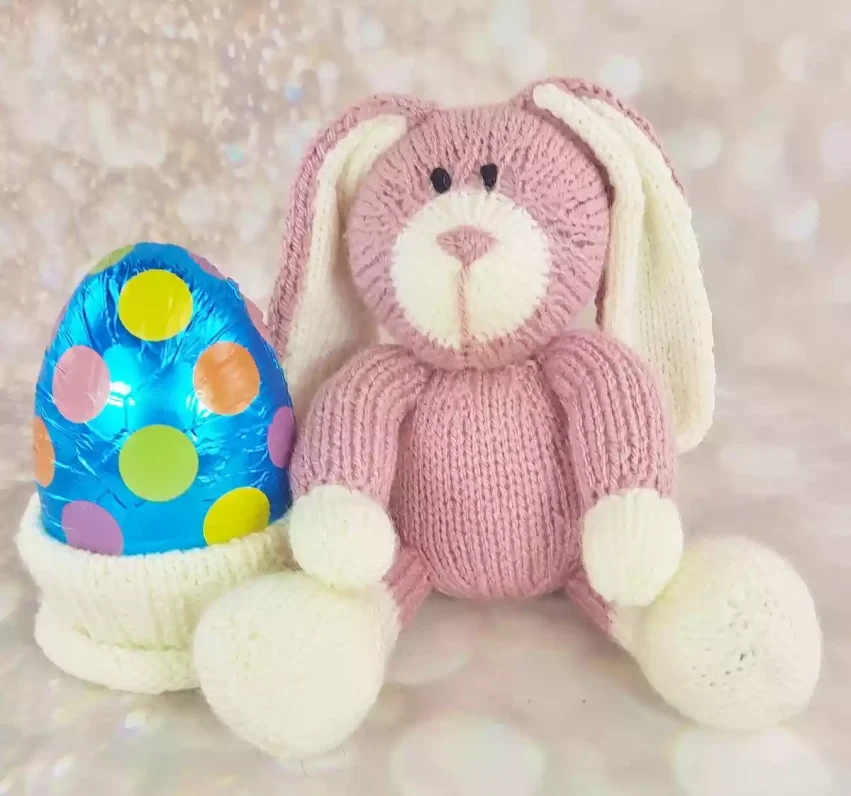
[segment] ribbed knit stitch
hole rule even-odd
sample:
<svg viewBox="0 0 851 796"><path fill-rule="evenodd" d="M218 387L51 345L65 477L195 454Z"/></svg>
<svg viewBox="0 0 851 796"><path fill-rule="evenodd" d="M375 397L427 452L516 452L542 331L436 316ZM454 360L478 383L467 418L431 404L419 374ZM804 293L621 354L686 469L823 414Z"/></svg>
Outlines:
<svg viewBox="0 0 851 796"><path fill-rule="evenodd" d="M572 463L573 483L577 490L576 499L581 515L603 497L629 488L652 488L664 496L672 494L675 465L673 442L656 377L638 357L618 341L596 333L574 333L554 342L544 358L544 368L554 393L563 409L568 428L568 452Z"/></svg>
<svg viewBox="0 0 851 796"><path fill-rule="evenodd" d="M405 626L432 590L428 567L421 555L409 547L404 547L398 553L393 567L387 576L386 580L390 588L390 592L398 608L398 618L400 625Z"/></svg>
<svg viewBox="0 0 851 796"><path fill-rule="evenodd" d="M298 494L332 483L367 494L389 510L402 545L420 556L434 587L448 594L472 597L532 596L563 587L579 565L579 524L584 513L604 496L632 488L653 488L665 496L672 490L673 452L659 393L652 375L626 347L597 333L576 332L553 343L540 358L495 370L431 371L399 347L380 347L358 357L326 384L315 401L295 453L292 468Z"/></svg>
<svg viewBox="0 0 851 796"><path fill-rule="evenodd" d="M339 484L370 496L383 505L387 505L396 465L399 429L428 376L428 370L402 349L389 346L371 350L359 356L325 385L312 405L309 422L304 425L293 456L290 471L295 495L303 495L318 485Z"/></svg>
<svg viewBox="0 0 851 796"><path fill-rule="evenodd" d="M531 596L555 589L563 581L575 542L567 499L561 431L537 361L490 371L435 372L402 429L396 479L389 509L402 543L415 548L426 561L435 587L448 594L469 597Z"/></svg>

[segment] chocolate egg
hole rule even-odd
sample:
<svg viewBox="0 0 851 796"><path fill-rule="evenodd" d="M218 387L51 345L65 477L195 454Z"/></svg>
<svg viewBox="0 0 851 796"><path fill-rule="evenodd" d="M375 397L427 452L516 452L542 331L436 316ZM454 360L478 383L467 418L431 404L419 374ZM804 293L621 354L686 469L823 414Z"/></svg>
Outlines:
<svg viewBox="0 0 851 796"><path fill-rule="evenodd" d="M36 390L33 426L36 479L44 527L49 536L74 547L108 555L132 555L192 549L225 542L262 529L282 516L291 504L287 472L294 436L294 418L286 381L269 339L260 310L208 261L173 244L141 243L118 249L97 263L77 287L62 312L44 358Z"/></svg>

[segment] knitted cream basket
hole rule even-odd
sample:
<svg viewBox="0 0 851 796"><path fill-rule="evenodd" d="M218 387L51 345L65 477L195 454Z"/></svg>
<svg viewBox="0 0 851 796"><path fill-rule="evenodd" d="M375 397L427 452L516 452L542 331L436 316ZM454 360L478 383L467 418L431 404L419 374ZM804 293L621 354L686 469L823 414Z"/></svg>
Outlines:
<svg viewBox="0 0 851 796"><path fill-rule="evenodd" d="M191 639L200 614L211 601L237 584L285 566L289 559L285 525L280 521L261 531L221 544L190 550L131 556L109 556L71 547L49 536L43 528L38 496L33 494L24 513L16 541L21 556L39 590L40 603L35 622L35 639L52 663L73 676L115 689L150 694L198 687L191 655Z"/></svg>

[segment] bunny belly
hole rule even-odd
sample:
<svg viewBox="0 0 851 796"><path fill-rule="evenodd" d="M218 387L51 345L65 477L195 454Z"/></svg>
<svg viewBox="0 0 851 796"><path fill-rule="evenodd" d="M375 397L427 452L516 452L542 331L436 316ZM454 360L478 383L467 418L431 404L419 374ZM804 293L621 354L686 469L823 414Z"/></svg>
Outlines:
<svg viewBox="0 0 851 796"><path fill-rule="evenodd" d="M527 597L549 592L562 585L577 554L576 534L570 523L563 426L554 410L539 365L531 361L522 365L487 371L441 372L432 378L402 428L390 510L402 543L416 550L428 566L433 587L446 594L470 598Z"/></svg>

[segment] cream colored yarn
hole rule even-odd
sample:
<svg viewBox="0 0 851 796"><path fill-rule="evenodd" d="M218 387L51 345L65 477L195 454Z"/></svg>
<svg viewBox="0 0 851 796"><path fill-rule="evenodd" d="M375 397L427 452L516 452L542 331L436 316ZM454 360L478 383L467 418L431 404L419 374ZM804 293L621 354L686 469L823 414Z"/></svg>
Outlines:
<svg viewBox="0 0 851 796"><path fill-rule="evenodd" d="M294 558L302 570L327 584L343 588L357 588L371 585L380 581L394 563L397 547L396 532L386 511L376 502L367 496L339 485L325 485L316 488L295 503L290 515L290 542Z"/></svg>
<svg viewBox="0 0 851 796"><path fill-rule="evenodd" d="M621 609L616 612L612 633L635 657L653 688L669 703L686 716L701 723L725 729L742 730L763 728L793 716L807 704L815 688L821 664L821 633L813 600L803 580L779 554L744 537L699 538L687 547L678 570L656 601L648 609Z"/></svg>
<svg viewBox="0 0 851 796"><path fill-rule="evenodd" d="M654 600L676 571L683 551L683 533L678 511L673 501L650 489L634 489L624 493L605 497L584 516L582 532L582 558L589 582L598 594L609 602L632 606L646 606Z"/></svg>
<svg viewBox="0 0 851 796"><path fill-rule="evenodd" d="M341 239L343 216L359 182L380 155L403 136L407 128L405 118L382 115L363 122L335 147L321 166L313 209L315 229L311 239L309 259L305 272L306 283L300 301L300 316L310 321L294 325L282 362L297 418L302 418L320 385L375 333L373 326L365 317L352 293L349 278L345 276L346 262L344 247Z"/></svg>
<svg viewBox="0 0 851 796"><path fill-rule="evenodd" d="M668 391L679 450L692 450L703 438L711 425L714 406L715 378L711 314L700 271L699 254L688 205L660 151L634 123L604 101L578 97L550 84L538 86L532 93L536 104L563 121L586 142L605 168L614 187L602 320L603 328L638 352L659 374Z"/></svg>
<svg viewBox="0 0 851 796"><path fill-rule="evenodd" d="M41 523L39 498L33 494L24 513L16 540L21 557L39 589L40 605L35 623L35 639L50 660L71 675L115 689L151 694L198 686L189 648L196 623L202 611L217 596L244 581L284 566L289 558L284 526L280 522L263 531L227 543L194 550L120 557L95 554L67 546L47 535Z"/></svg>
<svg viewBox="0 0 851 796"><path fill-rule="evenodd" d="M300 572L270 574L234 589L216 601L202 617L196 633L194 648L195 663L205 696L220 719L241 737L277 758L309 757L340 745L363 721L375 702L384 679L386 662L399 630L396 605L383 583L356 591L335 590Z"/></svg>

